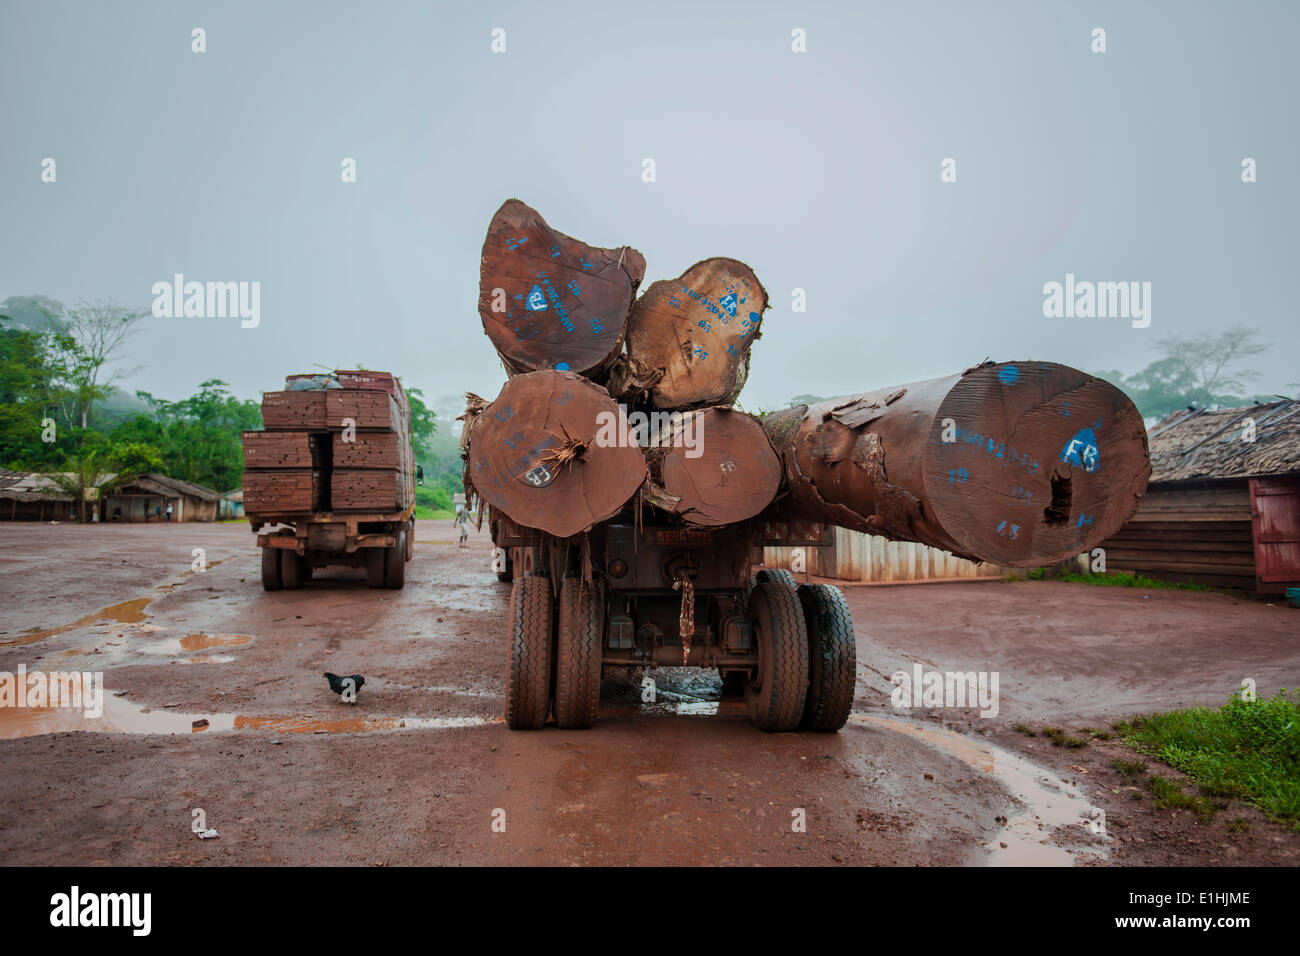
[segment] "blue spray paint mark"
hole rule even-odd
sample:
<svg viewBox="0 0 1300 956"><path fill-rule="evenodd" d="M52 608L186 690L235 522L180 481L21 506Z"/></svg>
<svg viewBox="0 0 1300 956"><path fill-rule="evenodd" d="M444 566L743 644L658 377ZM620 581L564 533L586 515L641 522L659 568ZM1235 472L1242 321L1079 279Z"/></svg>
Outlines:
<svg viewBox="0 0 1300 956"><path fill-rule="evenodd" d="M1100 456L1095 433L1090 427L1080 430L1066 445L1061 452L1060 460L1077 466L1082 466L1088 474L1098 472L1100 465Z"/></svg>
<svg viewBox="0 0 1300 956"><path fill-rule="evenodd" d="M1001 383L1005 385L1012 385L1016 383L1019 376L1019 372L1018 368L1012 365L1001 367L998 372L998 377Z"/></svg>
<svg viewBox="0 0 1300 956"><path fill-rule="evenodd" d="M1077 523L1077 528L1081 528L1086 524L1092 524L1093 520L1092 517L1088 516L1084 513L1081 513Z"/></svg>
<svg viewBox="0 0 1300 956"><path fill-rule="evenodd" d="M719 299L719 305L728 312L730 316L735 317L737 312L737 299L734 291L730 291Z"/></svg>
<svg viewBox="0 0 1300 956"><path fill-rule="evenodd" d="M570 365L566 362L558 362L555 366L557 370L564 371L570 370Z"/></svg>
<svg viewBox="0 0 1300 956"><path fill-rule="evenodd" d="M548 308L545 294L539 285L535 284L528 295L526 302L526 308L531 311L540 311Z"/></svg>

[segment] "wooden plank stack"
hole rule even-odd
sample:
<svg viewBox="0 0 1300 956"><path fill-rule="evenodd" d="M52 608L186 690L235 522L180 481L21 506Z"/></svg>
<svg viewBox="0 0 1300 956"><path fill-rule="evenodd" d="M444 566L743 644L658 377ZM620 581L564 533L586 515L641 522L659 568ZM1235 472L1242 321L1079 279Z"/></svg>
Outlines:
<svg viewBox="0 0 1300 956"><path fill-rule="evenodd" d="M312 387L264 393L263 407L264 430L243 433L245 511L251 515L290 515L311 512L360 512L389 513L405 511L414 501L414 462L410 436L410 406L399 380L388 372L336 371L332 376L290 375L285 385L312 379Z"/></svg>
<svg viewBox="0 0 1300 956"><path fill-rule="evenodd" d="M732 258L705 258L674 279L655 282L634 302L630 298L644 273L644 261L630 249L597 249L555 232L529 207L512 199L493 218L483 247L480 299L482 321L511 378L494 402L470 396L463 441L467 489L520 525L562 537L575 536L637 502L696 526L728 525L755 517L821 522L938 547L964 557L1013 567L1050 564L1092 548L1132 516L1151 469L1141 416L1122 391L1074 369L1046 362L984 363L957 375L785 410L758 419L732 407L749 373L749 350L757 338L768 296L750 267ZM584 273L601 276L603 285L583 284ZM552 295L572 276L578 288Z"/></svg>

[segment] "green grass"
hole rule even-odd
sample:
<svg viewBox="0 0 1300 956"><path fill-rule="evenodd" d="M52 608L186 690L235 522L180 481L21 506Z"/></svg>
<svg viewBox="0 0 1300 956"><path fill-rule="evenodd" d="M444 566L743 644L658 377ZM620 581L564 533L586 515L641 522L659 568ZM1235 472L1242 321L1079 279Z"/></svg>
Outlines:
<svg viewBox="0 0 1300 956"><path fill-rule="evenodd" d="M1208 798L1237 798L1253 804L1275 819L1288 822L1300 832L1300 692L1293 698L1284 690L1268 700L1243 701L1235 697L1219 709L1195 708L1136 717L1116 726L1129 746L1187 774ZM1162 799L1203 812L1199 805L1179 804L1168 783L1160 784L1153 777L1152 786L1158 802Z"/></svg>
<svg viewBox="0 0 1300 956"><path fill-rule="evenodd" d="M1146 773L1146 763L1143 761L1128 761L1120 759L1113 759L1111 763L1112 768L1122 776L1138 779Z"/></svg>
<svg viewBox="0 0 1300 956"><path fill-rule="evenodd" d="M1029 737L1032 737L1036 736L1036 731L1021 723L1017 723L1012 727L1015 731Z"/></svg>
<svg viewBox="0 0 1300 956"><path fill-rule="evenodd" d="M455 515L452 511L434 509L423 505L417 505L413 516L418 520L424 520L436 519L446 520L450 524ZM472 528L473 522L470 523Z"/></svg>
<svg viewBox="0 0 1300 956"><path fill-rule="evenodd" d="M1049 727L1044 729L1044 733L1052 742L1056 746L1063 746L1073 748L1083 747L1088 743L1087 739L1080 738L1069 736L1063 728Z"/></svg>
<svg viewBox="0 0 1300 956"><path fill-rule="evenodd" d="M1161 776L1151 776L1150 787L1157 807L1173 810L1184 809L1192 811L1205 823L1211 822L1219 805L1206 797L1187 794L1175 780Z"/></svg>
<svg viewBox="0 0 1300 956"><path fill-rule="evenodd" d="M1170 590L1200 592L1212 592L1216 589L1202 584L1167 581L1151 578L1143 575L1120 571L1103 574L1091 573L1063 572L1055 576L1049 576L1045 568L1037 568L1029 571L1028 578L1032 580L1056 580L1069 583L1082 583L1096 586L1138 588L1156 590Z"/></svg>

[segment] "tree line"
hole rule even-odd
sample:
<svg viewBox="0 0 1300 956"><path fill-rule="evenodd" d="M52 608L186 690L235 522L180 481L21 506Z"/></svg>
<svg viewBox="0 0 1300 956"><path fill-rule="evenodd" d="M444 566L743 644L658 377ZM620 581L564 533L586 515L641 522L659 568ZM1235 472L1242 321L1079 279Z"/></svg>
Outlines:
<svg viewBox="0 0 1300 956"><path fill-rule="evenodd" d="M131 394L118 387L119 379L134 370L109 371L137 323L149 313L110 302L81 303L71 309L45 297L13 297L0 304L0 468L45 474L62 491L81 501L90 487L105 492L140 474L156 472L224 492L240 487L243 470L241 432L262 427L260 401L237 398L225 381L215 378L203 382L191 397L170 401L140 390ZM430 449L438 428L419 388L407 388L412 410L411 430L416 459L426 467L426 486L420 496L426 506L445 510L451 507L451 495L460 485L460 461L453 448Z"/></svg>

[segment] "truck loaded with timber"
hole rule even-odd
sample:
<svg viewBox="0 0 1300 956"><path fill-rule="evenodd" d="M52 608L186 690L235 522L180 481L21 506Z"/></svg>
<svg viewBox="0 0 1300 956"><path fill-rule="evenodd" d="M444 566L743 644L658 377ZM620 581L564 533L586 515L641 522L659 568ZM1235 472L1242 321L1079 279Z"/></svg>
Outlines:
<svg viewBox="0 0 1300 956"><path fill-rule="evenodd" d="M364 370L289 376L282 391L264 393L262 408L264 430L243 432L244 469L243 486L245 512L262 550L262 582L265 590L300 589L316 568L337 564L364 568L369 587L402 589L414 542L415 466L410 434L410 405L399 380L389 373Z"/></svg>
<svg viewBox="0 0 1300 956"><path fill-rule="evenodd" d="M708 259L634 297L646 265L635 249L597 249L554 231L529 207L513 199L501 207L489 228L482 258L480 315L510 377L493 402L469 395L462 440L467 494L486 503L501 577L512 582L506 661L506 719L510 728L590 727L597 718L602 671L662 666L715 668L731 692L743 692L751 722L765 731L837 731L848 719L857 685L854 625L841 591L824 583L799 583L788 570L755 568L764 545L817 545L832 525L932 546L972 560L1019 568L1054 564L1090 549L1116 531L1134 512L1151 470L1142 418L1123 391L1073 368L1044 361L985 362L956 374L755 416L734 408L768 299L752 270L734 259Z"/></svg>

